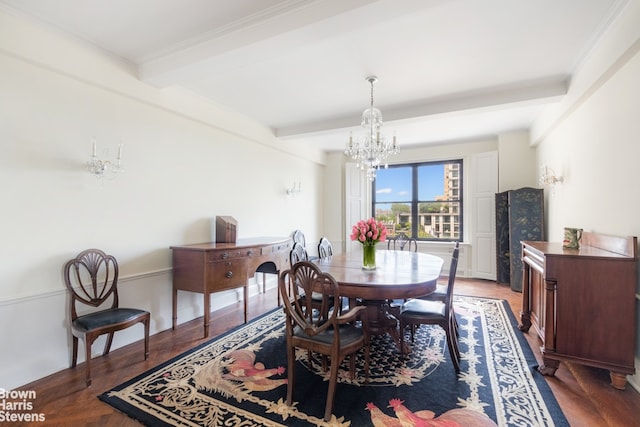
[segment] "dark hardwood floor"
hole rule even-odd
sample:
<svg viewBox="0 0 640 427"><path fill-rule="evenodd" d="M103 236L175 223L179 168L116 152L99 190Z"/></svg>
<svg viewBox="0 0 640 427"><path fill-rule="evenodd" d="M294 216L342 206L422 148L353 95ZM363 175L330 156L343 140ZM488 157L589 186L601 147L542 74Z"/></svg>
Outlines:
<svg viewBox="0 0 640 427"><path fill-rule="evenodd" d="M113 351L109 355L92 359L93 387L85 388L83 363L72 369L67 369L21 387L24 390L34 390L37 395L31 412L43 413L47 420L43 423L22 424L15 422L6 425L87 426L140 426L136 422L97 399L97 395L205 341L203 337L202 317L178 326L176 330L163 331L150 338L150 358L144 361L142 341ZM629 385L624 391L616 390L609 385L609 376L607 371L562 362L556 376L546 379L572 426L640 426L640 394ZM506 286L489 281L456 279L456 294L490 297L507 300L518 318L522 305L520 293L513 292ZM242 305L237 305L211 313L210 333L212 337L242 323ZM249 316L253 318L276 307L276 292L273 288L265 294L252 297L249 302ZM539 342L530 332L526 337L540 362Z"/></svg>

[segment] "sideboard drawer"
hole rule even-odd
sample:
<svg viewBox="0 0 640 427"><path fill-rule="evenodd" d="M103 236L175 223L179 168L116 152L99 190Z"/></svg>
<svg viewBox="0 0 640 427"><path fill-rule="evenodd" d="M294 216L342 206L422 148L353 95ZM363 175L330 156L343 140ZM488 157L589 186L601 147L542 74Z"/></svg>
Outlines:
<svg viewBox="0 0 640 427"><path fill-rule="evenodd" d="M247 263L245 259L234 259L226 261L209 263L208 265L207 286L210 291L218 291L235 288L246 285L246 265Z"/></svg>
<svg viewBox="0 0 640 427"><path fill-rule="evenodd" d="M211 251L207 252L207 262L214 262L230 260L241 258L247 256L247 252L241 249L237 249L233 249L225 250L219 250Z"/></svg>
<svg viewBox="0 0 640 427"><path fill-rule="evenodd" d="M288 255L291 250L292 246L291 241L285 242L280 244L272 245L263 248L263 254L268 254L280 252L286 253Z"/></svg>

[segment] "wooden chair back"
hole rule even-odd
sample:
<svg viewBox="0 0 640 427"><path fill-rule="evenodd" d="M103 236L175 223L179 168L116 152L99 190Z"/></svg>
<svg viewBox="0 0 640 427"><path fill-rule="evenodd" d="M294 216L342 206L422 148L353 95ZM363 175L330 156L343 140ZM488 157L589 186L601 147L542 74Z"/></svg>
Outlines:
<svg viewBox="0 0 640 427"><path fill-rule="evenodd" d="M298 242L295 242L290 253L290 264L292 268L296 263L302 261L308 261L309 257L307 252L304 246Z"/></svg>
<svg viewBox="0 0 640 427"><path fill-rule="evenodd" d="M293 328L299 328L307 334L312 337L324 332L329 328L337 327L336 320L342 306L339 295L339 286L331 275L322 273L315 264L305 261L294 264L285 282L289 280L285 287L280 289L282 295L285 310L290 320L287 324L287 334L294 334ZM305 295L320 295L321 301L321 307L317 306L318 300L313 301ZM336 329L334 343L339 341L339 330ZM314 308L320 308L314 312Z"/></svg>
<svg viewBox="0 0 640 427"><path fill-rule="evenodd" d="M332 245L330 241L325 237L322 237L319 242L318 247L318 256L321 258L325 258L329 257L333 255Z"/></svg>
<svg viewBox="0 0 640 427"><path fill-rule="evenodd" d="M397 236L388 239L388 245L387 249L392 250L398 250L403 251L406 247L408 251L412 251L417 252L417 240L413 238L408 237L404 232L400 232L395 235Z"/></svg>
<svg viewBox="0 0 640 427"><path fill-rule="evenodd" d="M71 308L71 320L75 320L78 316L77 311L78 302L93 307L100 307L112 296L112 301L108 308L117 308L119 304L117 286L119 270L115 256L109 255L98 249L89 249L82 252L65 264L64 271L65 284L69 291L72 299Z"/></svg>
<svg viewBox="0 0 640 427"><path fill-rule="evenodd" d="M291 236L294 243L298 243L302 245L302 247L306 247L306 241L304 233L301 230L297 229L293 231Z"/></svg>
<svg viewBox="0 0 640 427"><path fill-rule="evenodd" d="M453 295L454 285L456 277L459 258L459 242L456 242L456 246L454 248L450 265L449 270L448 282L446 296L445 300L446 308L446 317L450 311L452 311L453 301Z"/></svg>

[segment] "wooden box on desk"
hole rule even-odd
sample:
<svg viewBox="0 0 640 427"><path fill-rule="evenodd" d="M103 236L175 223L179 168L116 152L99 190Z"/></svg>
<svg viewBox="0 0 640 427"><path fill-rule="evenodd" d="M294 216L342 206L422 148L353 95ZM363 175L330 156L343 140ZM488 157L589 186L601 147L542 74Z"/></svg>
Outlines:
<svg viewBox="0 0 640 427"><path fill-rule="evenodd" d="M233 217L227 216L216 216L216 243L235 243L236 241L237 221Z"/></svg>

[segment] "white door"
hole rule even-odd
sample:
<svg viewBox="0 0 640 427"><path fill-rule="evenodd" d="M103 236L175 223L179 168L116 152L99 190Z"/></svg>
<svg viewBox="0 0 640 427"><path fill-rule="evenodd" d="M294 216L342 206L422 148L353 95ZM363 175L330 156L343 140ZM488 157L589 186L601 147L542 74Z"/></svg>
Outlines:
<svg viewBox="0 0 640 427"><path fill-rule="evenodd" d="M495 195L498 190L498 159L497 152L488 152L473 155L471 161L472 168L470 179L472 190L471 212L472 224L471 234L472 238L472 277L495 280L496 276L495 231Z"/></svg>
<svg viewBox="0 0 640 427"><path fill-rule="evenodd" d="M367 210L366 205L367 184L368 182L361 170L357 168L355 163L345 163L345 209L346 213L345 218L345 233L346 251L349 252L360 249L360 244L356 242L352 242L350 238L352 226L362 219L365 219Z"/></svg>

